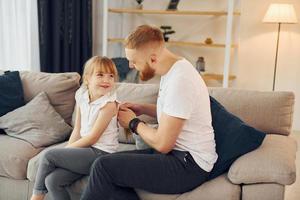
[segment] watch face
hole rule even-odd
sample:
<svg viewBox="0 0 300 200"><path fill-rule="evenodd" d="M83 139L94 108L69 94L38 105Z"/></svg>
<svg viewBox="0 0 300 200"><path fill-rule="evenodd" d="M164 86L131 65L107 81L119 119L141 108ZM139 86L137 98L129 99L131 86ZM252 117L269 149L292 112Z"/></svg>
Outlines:
<svg viewBox="0 0 300 200"><path fill-rule="evenodd" d="M129 128L133 134L134 133L136 132L137 120L140 120L137 118L135 118L131 120L129 124Z"/></svg>

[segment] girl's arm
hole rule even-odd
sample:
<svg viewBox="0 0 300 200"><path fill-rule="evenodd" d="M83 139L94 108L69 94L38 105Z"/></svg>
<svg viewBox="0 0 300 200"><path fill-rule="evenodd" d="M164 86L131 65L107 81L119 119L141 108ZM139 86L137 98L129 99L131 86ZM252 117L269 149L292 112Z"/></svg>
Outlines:
<svg viewBox="0 0 300 200"><path fill-rule="evenodd" d="M90 134L86 136L81 138L75 142L67 146L68 147L89 147L96 143L99 139L109 124L112 119L117 113L117 104L114 102L109 102L111 103L107 103L101 110L101 112L99 112L98 116L94 124Z"/></svg>
<svg viewBox="0 0 300 200"><path fill-rule="evenodd" d="M73 143L81 138L80 133L81 123L81 119L80 108L77 104L76 106L76 114L74 127L71 135L69 139L68 144L69 145Z"/></svg>

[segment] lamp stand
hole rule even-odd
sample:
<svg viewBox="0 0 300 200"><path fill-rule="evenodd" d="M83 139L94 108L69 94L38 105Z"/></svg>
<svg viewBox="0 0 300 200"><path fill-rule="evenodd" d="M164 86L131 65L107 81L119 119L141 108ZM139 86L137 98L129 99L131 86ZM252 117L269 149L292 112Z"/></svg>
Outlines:
<svg viewBox="0 0 300 200"><path fill-rule="evenodd" d="M275 83L276 75L277 65L278 51L279 43L280 33L281 23L278 23L278 27L277 42L276 49L275 64L274 72L273 81L273 92L275 89Z"/></svg>

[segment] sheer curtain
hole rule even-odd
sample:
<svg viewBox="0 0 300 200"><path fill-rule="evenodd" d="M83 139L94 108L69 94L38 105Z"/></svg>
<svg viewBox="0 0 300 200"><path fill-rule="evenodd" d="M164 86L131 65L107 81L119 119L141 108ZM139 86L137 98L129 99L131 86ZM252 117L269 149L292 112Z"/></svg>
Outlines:
<svg viewBox="0 0 300 200"><path fill-rule="evenodd" d="M0 0L0 70L21 70L40 71L39 45L38 28L37 0Z"/></svg>

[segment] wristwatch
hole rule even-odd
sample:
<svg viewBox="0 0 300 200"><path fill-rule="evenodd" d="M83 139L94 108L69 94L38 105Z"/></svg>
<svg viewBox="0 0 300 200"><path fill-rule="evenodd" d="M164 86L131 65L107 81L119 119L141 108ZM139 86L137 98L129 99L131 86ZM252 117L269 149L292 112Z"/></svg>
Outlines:
<svg viewBox="0 0 300 200"><path fill-rule="evenodd" d="M138 136L137 129L138 124L142 122L142 123L146 123L138 118L133 118L129 123L129 128L131 132L137 134Z"/></svg>

